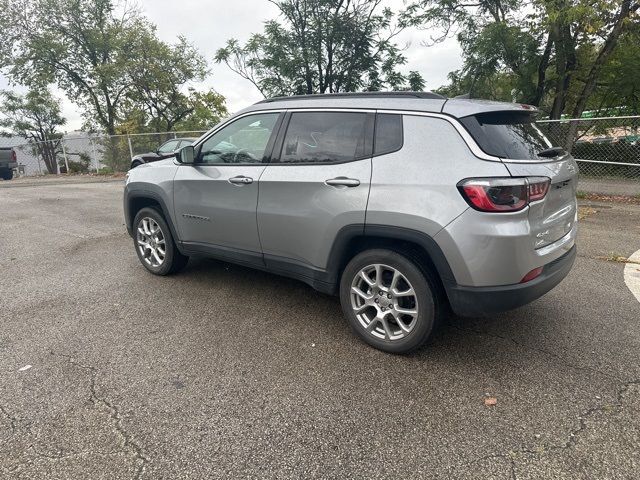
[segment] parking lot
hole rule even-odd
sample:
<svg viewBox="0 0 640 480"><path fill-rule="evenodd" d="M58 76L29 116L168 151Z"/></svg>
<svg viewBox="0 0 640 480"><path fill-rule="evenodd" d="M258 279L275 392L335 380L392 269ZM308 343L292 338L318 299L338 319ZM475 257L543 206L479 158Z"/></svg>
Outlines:
<svg viewBox="0 0 640 480"><path fill-rule="evenodd" d="M588 202L582 206L578 259L572 272L559 287L527 307L487 319L451 319L426 348L410 356L390 356L366 346L350 333L337 300L296 281L211 260L196 259L178 276L160 278L149 275L139 263L124 227L121 202L122 180L106 182L0 183L0 478L54 478L424 478L587 479L640 478L640 304L624 283L622 258L640 249L640 205ZM484 405L488 397L498 400L495 406Z"/></svg>

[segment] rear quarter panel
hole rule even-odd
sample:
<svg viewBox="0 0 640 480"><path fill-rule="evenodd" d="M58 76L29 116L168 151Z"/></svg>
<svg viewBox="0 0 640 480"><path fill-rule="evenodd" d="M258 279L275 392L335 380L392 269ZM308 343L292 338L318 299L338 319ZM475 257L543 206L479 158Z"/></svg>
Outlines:
<svg viewBox="0 0 640 480"><path fill-rule="evenodd" d="M525 209L517 212L496 214L481 212L471 209L464 212L437 235L436 240L451 263L458 285L478 287L518 284L525 275L533 269L543 266L561 257L573 247L577 231L575 222L577 209L575 196L577 167L572 159L566 158L558 161L515 162L507 160L502 161L513 177L547 177L551 179L551 187L544 200L532 203ZM537 245L541 239L549 239L548 247ZM566 181L570 182L562 191L556 188Z"/></svg>
<svg viewBox="0 0 640 480"><path fill-rule="evenodd" d="M403 119L404 133L404 145L400 151L372 158L372 174L370 194L367 210L366 223L396 226L416 230L433 237L444 227L470 207L457 190L457 183L462 179L472 177L509 176L508 170L499 162L486 161L475 157L456 129L447 119L405 114Z"/></svg>

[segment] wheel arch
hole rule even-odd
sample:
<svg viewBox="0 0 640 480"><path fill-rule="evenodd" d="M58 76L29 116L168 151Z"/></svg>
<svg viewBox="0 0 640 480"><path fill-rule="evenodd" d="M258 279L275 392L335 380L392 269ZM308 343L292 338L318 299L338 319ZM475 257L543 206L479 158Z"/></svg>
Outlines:
<svg viewBox="0 0 640 480"><path fill-rule="evenodd" d="M142 209L148 207L158 209L162 214L177 247L181 251L181 247L173 221L166 204L161 196L155 192L146 190L136 190L125 193L125 221L127 230L130 236L133 236L133 222L137 213Z"/></svg>
<svg viewBox="0 0 640 480"><path fill-rule="evenodd" d="M359 225L345 227L339 232L331 251L327 269L330 283L338 286L345 267L354 256L363 251L375 248L385 248L404 255L417 263L420 268L432 274L440 287L447 293L449 285L455 285L455 278L444 254L439 246L431 236L415 230L399 227L380 225Z"/></svg>

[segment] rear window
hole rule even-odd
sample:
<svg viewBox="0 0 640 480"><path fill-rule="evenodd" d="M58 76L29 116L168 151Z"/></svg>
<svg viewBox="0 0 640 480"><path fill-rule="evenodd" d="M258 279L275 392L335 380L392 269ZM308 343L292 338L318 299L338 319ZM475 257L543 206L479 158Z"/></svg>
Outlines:
<svg viewBox="0 0 640 480"><path fill-rule="evenodd" d="M529 113L507 112L489 112L461 118L461 122L485 153L495 156L512 159L544 159L537 153L552 147L550 142L535 124L535 117Z"/></svg>

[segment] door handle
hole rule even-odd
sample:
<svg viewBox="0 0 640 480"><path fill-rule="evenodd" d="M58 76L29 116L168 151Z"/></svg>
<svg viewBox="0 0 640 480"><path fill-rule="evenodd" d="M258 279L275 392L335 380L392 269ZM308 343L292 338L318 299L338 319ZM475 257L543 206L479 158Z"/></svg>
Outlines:
<svg viewBox="0 0 640 480"><path fill-rule="evenodd" d="M356 179L344 177L337 177L335 178L326 180L325 183L330 186L334 186L339 187L339 186L352 187L356 187L360 185L360 180Z"/></svg>
<svg viewBox="0 0 640 480"><path fill-rule="evenodd" d="M228 180L231 183L235 185L241 185L250 184L254 183L252 178L241 175L239 176L233 177Z"/></svg>

